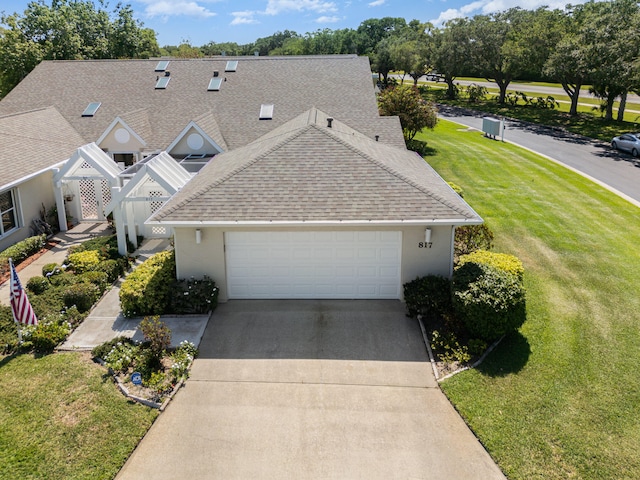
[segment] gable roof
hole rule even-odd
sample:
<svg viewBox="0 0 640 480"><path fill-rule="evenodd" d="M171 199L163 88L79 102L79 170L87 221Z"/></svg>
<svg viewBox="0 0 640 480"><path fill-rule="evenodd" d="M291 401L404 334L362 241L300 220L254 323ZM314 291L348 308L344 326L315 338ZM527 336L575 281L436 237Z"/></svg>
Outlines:
<svg viewBox="0 0 640 480"><path fill-rule="evenodd" d="M152 217L150 221L179 225L199 222L203 224L352 223L482 223L481 219L420 156L412 152L375 141L337 120L333 120L331 129L327 125L327 115L320 110L312 109L244 147L218 155L192 180Z"/></svg>
<svg viewBox="0 0 640 480"><path fill-rule="evenodd" d="M189 122L208 114L213 115L207 121L212 130L211 136L219 145L218 137L231 149L244 146L310 108L315 106L336 116L371 138L380 134L380 141L401 147L404 143L398 119L394 117L379 117L368 58L351 55L326 56L252 57L215 57L203 59L171 59L168 68L171 80L166 89L155 89L156 79L167 72L155 72L157 60L113 60L43 61L0 102L0 115L53 105L84 139L78 145L96 141L118 115L146 141L150 151L163 150L176 138ZM259 120L260 104L274 104L273 120ZM223 80L219 91L206 91L215 70ZM82 112L90 102L101 102L100 109L91 117L81 117ZM148 132L138 131L135 125L123 112L138 112L142 125ZM231 60L239 61L237 71L225 72L226 63Z"/></svg>
<svg viewBox="0 0 640 480"><path fill-rule="evenodd" d="M51 107L32 111L0 116L0 170L2 174L0 178L0 188L5 188L18 182L25 178L47 169L66 160L77 147L83 143L82 138L60 114L56 109Z"/></svg>

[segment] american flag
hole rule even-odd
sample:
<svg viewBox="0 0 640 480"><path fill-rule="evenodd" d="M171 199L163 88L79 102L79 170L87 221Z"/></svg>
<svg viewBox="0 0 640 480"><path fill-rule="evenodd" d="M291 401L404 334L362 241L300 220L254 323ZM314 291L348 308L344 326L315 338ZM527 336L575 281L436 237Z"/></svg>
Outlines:
<svg viewBox="0 0 640 480"><path fill-rule="evenodd" d="M11 259L9 259L11 277L10 288L10 301L15 322L27 325L37 325L38 321L36 316L18 277L16 270Z"/></svg>

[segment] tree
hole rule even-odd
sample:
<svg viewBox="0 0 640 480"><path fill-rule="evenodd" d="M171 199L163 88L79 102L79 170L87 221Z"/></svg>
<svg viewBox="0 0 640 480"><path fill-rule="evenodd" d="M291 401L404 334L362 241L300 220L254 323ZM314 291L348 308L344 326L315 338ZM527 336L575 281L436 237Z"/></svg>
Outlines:
<svg viewBox="0 0 640 480"><path fill-rule="evenodd" d="M416 134L426 128L433 129L437 123L437 110L433 104L424 100L416 87L411 87L397 86L399 87L389 88L379 94L378 99L380 114L386 116L396 115L399 116L406 142L413 140Z"/></svg>
<svg viewBox="0 0 640 480"><path fill-rule="evenodd" d="M381 41L402 31L407 25L405 19L400 17L386 17L379 19L374 18L366 20L361 23L356 31L357 35L357 54L370 54L375 52L378 46Z"/></svg>
<svg viewBox="0 0 640 480"><path fill-rule="evenodd" d="M97 7L91 0L53 0L50 7L42 1L30 2L24 12L1 17L0 22L7 27L0 32L0 92L3 96L18 83L42 60L65 60L156 56L159 51L153 30L143 28L142 23L134 19L131 7L118 4L112 14L106 11L106 3L100 0Z"/></svg>
<svg viewBox="0 0 640 480"><path fill-rule="evenodd" d="M447 85L447 98L451 99L455 99L457 95L457 89L454 83L456 77L471 69L470 64L470 42L469 21L466 19L455 19L446 23L443 29L434 31L433 36L434 47L433 60L434 69L442 75Z"/></svg>
<svg viewBox="0 0 640 480"><path fill-rule="evenodd" d="M387 38L379 42L379 43L376 47L375 52L370 55L372 71L376 72L382 76L385 86L388 82L388 75L390 71L394 70L395 66L393 60L392 53L393 39Z"/></svg>

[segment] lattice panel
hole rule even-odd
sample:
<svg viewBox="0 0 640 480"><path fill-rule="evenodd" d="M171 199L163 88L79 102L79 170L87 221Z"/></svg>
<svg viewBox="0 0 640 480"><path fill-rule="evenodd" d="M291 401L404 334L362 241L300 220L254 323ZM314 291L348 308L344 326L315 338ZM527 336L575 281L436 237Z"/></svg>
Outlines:
<svg viewBox="0 0 640 480"><path fill-rule="evenodd" d="M167 234L167 227L157 226L151 226L151 235L163 237ZM151 215L161 208L164 203L164 200L151 200L149 204L150 211ZM166 195L164 191L154 191L149 191L150 198L159 197Z"/></svg>
<svg viewBox="0 0 640 480"><path fill-rule="evenodd" d="M103 207L108 205L111 201L111 187L109 183L105 180L101 180L102 201Z"/></svg>
<svg viewBox="0 0 640 480"><path fill-rule="evenodd" d="M98 220L97 200L94 179L84 179L79 181L80 196L81 202L82 218L86 220Z"/></svg>

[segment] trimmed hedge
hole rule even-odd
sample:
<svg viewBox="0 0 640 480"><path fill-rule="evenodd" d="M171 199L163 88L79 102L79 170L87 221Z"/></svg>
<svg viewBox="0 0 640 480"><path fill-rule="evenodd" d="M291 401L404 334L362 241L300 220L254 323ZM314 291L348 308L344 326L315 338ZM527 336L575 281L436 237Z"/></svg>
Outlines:
<svg viewBox="0 0 640 480"><path fill-rule="evenodd" d="M28 291L37 294L41 294L51 286L48 279L42 276L36 276L31 278L27 282L26 287Z"/></svg>
<svg viewBox="0 0 640 480"><path fill-rule="evenodd" d="M36 253L43 248L46 242L46 234L30 237L15 244L0 253L0 271L4 271L8 270L8 260L10 257L15 265L16 265L23 261L30 256Z"/></svg>
<svg viewBox="0 0 640 480"><path fill-rule="evenodd" d="M99 251L95 250L87 250L79 252L68 254L68 261L75 272L79 274L94 269L99 264L102 259Z"/></svg>
<svg viewBox="0 0 640 480"><path fill-rule="evenodd" d="M467 262L454 270L452 284L454 309L458 317L462 320L471 336L488 341L494 340L507 333L520 327L526 319L526 311L525 290L521 280L518 276L485 263L479 263Z"/></svg>
<svg viewBox="0 0 640 480"><path fill-rule="evenodd" d="M458 267L470 262L486 264L515 275L522 281L524 277L524 267L521 261L515 256L508 254L491 252L486 250L480 250L461 256L458 263Z"/></svg>
<svg viewBox="0 0 640 480"><path fill-rule="evenodd" d="M121 308L125 316L129 317L134 316L159 315L166 312L169 303L172 288L175 283L175 257L173 251L163 251L154 255L135 269L124 281L121 286L120 295Z"/></svg>
<svg viewBox="0 0 640 480"><path fill-rule="evenodd" d="M404 284L404 297L409 316L424 315L442 315L451 312L452 307L451 294L451 283L449 279L440 276L432 275L428 275L423 277L419 277L414 280Z"/></svg>
<svg viewBox="0 0 640 480"><path fill-rule="evenodd" d="M124 274L126 267L127 263L126 259L117 260L115 259L108 259L100 262L91 269L95 272L100 272L106 274L108 282L112 283Z"/></svg>
<svg viewBox="0 0 640 480"><path fill-rule="evenodd" d="M455 230L454 245L454 261L458 262L460 257L479 250L490 250L493 246L494 235L490 228L485 224L479 225L470 225L457 227Z"/></svg>
<svg viewBox="0 0 640 480"><path fill-rule="evenodd" d="M97 300L101 293L99 287L92 283L86 283L82 282L67 286L62 293L63 302L66 307L76 306L79 312L85 312L89 310Z"/></svg>

